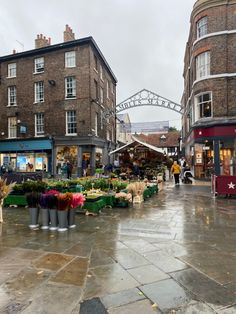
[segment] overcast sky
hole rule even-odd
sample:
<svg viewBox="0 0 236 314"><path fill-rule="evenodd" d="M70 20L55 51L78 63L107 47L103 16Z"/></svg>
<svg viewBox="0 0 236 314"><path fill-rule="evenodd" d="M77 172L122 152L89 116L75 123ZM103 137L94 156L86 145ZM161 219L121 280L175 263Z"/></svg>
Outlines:
<svg viewBox="0 0 236 314"><path fill-rule="evenodd" d="M180 103L183 90L183 80L182 75L185 46L188 36L190 15L195 0L70 0L42 0L38 1L26 0L13 0L9 1L2 1L0 8L0 56L11 54L14 48L19 52L33 49L36 35L41 33L47 37L51 37L53 45L63 41L63 33L66 23L75 31L76 39L89 36L93 36L118 80L117 91L117 104L144 88L148 89L162 96L175 102ZM180 127L179 114L159 107L144 107L128 110L132 122L170 120L170 126Z"/></svg>

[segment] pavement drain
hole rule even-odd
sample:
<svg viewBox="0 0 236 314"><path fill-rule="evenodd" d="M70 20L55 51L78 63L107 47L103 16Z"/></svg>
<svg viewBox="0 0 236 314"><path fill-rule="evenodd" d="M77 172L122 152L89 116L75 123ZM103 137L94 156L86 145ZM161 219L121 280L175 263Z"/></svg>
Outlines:
<svg viewBox="0 0 236 314"><path fill-rule="evenodd" d="M87 300L81 303L80 307L80 311L79 314L108 314L104 306L99 298L92 298L94 299Z"/></svg>
<svg viewBox="0 0 236 314"><path fill-rule="evenodd" d="M16 314L21 312L28 304L23 304L18 302L14 302L9 304L4 308L2 313L7 314Z"/></svg>

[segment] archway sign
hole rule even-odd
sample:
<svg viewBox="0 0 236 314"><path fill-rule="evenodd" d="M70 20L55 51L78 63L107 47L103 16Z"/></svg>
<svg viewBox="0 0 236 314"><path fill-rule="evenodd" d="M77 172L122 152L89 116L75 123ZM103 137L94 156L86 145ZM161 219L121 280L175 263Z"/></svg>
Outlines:
<svg viewBox="0 0 236 314"><path fill-rule="evenodd" d="M183 113L183 109L181 105L174 102L146 89L143 89L137 93L120 103L116 105L115 111L114 109L110 109L104 112L104 118L108 118L120 112L131 108L143 106L157 106L168 109L172 110L182 115Z"/></svg>

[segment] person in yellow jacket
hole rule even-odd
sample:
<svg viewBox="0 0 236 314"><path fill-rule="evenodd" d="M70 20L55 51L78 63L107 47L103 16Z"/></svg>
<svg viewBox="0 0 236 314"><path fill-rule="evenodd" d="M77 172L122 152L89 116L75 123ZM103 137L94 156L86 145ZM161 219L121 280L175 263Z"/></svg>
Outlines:
<svg viewBox="0 0 236 314"><path fill-rule="evenodd" d="M174 161L174 162L171 168L171 172L174 176L176 186L177 185L179 185L179 177L181 172L181 168L179 164L178 165L177 161Z"/></svg>

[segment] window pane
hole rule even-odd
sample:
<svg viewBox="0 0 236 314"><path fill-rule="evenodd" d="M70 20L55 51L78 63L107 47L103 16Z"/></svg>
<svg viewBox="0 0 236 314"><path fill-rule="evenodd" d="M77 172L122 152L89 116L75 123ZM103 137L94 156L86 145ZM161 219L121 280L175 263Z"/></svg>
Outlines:
<svg viewBox="0 0 236 314"><path fill-rule="evenodd" d="M15 138L17 134L17 122L16 117L12 117L8 118L8 137L11 138Z"/></svg>
<svg viewBox="0 0 236 314"><path fill-rule="evenodd" d="M196 79L201 79L199 78L205 77L209 75L210 75L210 53L209 51L201 54L196 57Z"/></svg>
<svg viewBox="0 0 236 314"><path fill-rule="evenodd" d="M67 134L76 134L77 132L77 126L76 115L76 111L67 111Z"/></svg>
<svg viewBox="0 0 236 314"><path fill-rule="evenodd" d="M8 88L8 104L9 106L13 106L16 105L16 86L11 86L9 87Z"/></svg>
<svg viewBox="0 0 236 314"><path fill-rule="evenodd" d="M207 16L202 18L197 22L197 38L199 38L207 34L208 30L207 29L208 19L207 21Z"/></svg>
<svg viewBox="0 0 236 314"><path fill-rule="evenodd" d="M35 102L43 102L44 100L44 85L43 81L39 81L41 82L36 82L35 85Z"/></svg>
<svg viewBox="0 0 236 314"><path fill-rule="evenodd" d="M42 113L37 113L35 116L36 135L44 134L44 114Z"/></svg>
<svg viewBox="0 0 236 314"><path fill-rule="evenodd" d="M206 94L199 95L197 98L197 103L199 115L198 118L202 118L211 117L212 115L212 108L211 93L204 93Z"/></svg>
<svg viewBox="0 0 236 314"><path fill-rule="evenodd" d="M42 57L40 58L36 58L35 61L35 71L36 73L41 72L45 71L44 70L44 58Z"/></svg>
<svg viewBox="0 0 236 314"><path fill-rule="evenodd" d="M65 79L66 91L66 98L72 98L76 97L76 82L75 77L68 77Z"/></svg>
<svg viewBox="0 0 236 314"><path fill-rule="evenodd" d="M12 64L8 64L8 77L16 77L16 63L10 63Z"/></svg>
<svg viewBox="0 0 236 314"><path fill-rule="evenodd" d="M72 52L66 52L65 55L65 67L75 67L76 65L76 58L75 51L70 51Z"/></svg>

